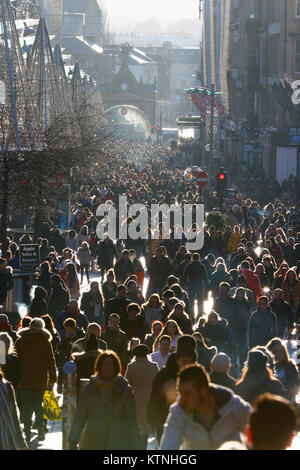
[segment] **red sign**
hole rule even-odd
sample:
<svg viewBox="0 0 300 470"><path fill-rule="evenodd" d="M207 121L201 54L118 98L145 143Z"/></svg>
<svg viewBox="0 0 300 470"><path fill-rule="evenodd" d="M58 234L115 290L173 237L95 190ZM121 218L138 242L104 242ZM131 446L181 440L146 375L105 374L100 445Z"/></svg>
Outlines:
<svg viewBox="0 0 300 470"><path fill-rule="evenodd" d="M196 179L197 181L197 186L203 188L205 188L207 186L208 182L208 174L204 171L200 171Z"/></svg>
<svg viewBox="0 0 300 470"><path fill-rule="evenodd" d="M205 112L205 99L195 94L191 94L191 98L196 107L203 113ZM214 97L214 106L220 114L224 114L225 110L224 106L220 103L216 97ZM211 105L211 97L207 95L207 108L208 110Z"/></svg>

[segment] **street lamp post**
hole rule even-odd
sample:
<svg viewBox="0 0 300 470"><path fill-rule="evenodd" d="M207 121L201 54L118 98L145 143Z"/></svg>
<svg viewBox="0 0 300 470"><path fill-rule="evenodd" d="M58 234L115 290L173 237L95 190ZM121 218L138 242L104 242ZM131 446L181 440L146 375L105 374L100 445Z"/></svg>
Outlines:
<svg viewBox="0 0 300 470"><path fill-rule="evenodd" d="M209 152L208 164L209 182L209 190L212 186L212 165L214 153L214 119L215 97L217 95L221 95L222 92L215 91L215 86L216 85L212 84L211 88L205 87L200 87L185 89L186 92L190 94L195 94L199 96L205 95L204 105L205 113L205 128L207 128L207 96L211 96L210 126L209 147L210 145ZM205 139L204 145L206 142L206 137Z"/></svg>
<svg viewBox="0 0 300 470"><path fill-rule="evenodd" d="M212 166L214 155L214 102L215 88L214 84L212 84L211 95L211 108L210 129L210 143L209 160L208 164L209 182L209 189L211 189L212 185Z"/></svg>

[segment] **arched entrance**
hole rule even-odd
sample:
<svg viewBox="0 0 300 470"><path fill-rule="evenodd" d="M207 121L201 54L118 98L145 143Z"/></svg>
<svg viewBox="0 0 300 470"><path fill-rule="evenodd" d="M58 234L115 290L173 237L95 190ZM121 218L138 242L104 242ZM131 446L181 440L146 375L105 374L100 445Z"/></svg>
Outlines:
<svg viewBox="0 0 300 470"><path fill-rule="evenodd" d="M110 108L105 112L109 127L114 127L114 135L122 138L128 140L147 140L151 135L151 125L149 120L145 113L138 108L131 105L118 105Z"/></svg>

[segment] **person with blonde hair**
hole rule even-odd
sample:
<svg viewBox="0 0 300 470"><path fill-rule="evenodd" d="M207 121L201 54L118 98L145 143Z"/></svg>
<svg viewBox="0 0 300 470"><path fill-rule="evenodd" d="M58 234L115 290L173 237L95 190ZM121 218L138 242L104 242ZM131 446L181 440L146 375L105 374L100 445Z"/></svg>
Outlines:
<svg viewBox="0 0 300 470"><path fill-rule="evenodd" d="M290 401L295 402L296 396L299 392L300 380L299 373L295 364L291 360L286 346L280 338L273 338L267 345L267 349L272 353L275 359L275 374L280 380L283 385L287 391L287 396Z"/></svg>

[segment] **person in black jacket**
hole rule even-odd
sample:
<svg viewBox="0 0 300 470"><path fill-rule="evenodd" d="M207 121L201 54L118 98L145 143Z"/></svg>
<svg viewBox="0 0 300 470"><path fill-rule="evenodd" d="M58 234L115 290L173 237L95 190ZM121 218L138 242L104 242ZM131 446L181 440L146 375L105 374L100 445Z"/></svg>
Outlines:
<svg viewBox="0 0 300 470"><path fill-rule="evenodd" d="M147 410L147 419L155 434L157 442L159 443L162 437L164 424L168 415L170 405L176 401L176 382L178 371L187 365L195 363L197 360L197 353L191 348L183 348L183 349L170 356L165 367L161 370L158 373L153 381L151 394Z"/></svg>
<svg viewBox="0 0 300 470"><path fill-rule="evenodd" d="M146 332L146 327L145 322L143 318L140 313L141 313L141 309L139 305L135 303L130 303L127 308L127 313L128 313L127 317L123 317L120 322L120 326L121 330L125 333L128 341L134 338L139 338L142 344L144 340Z"/></svg>
<svg viewBox="0 0 300 470"><path fill-rule="evenodd" d="M103 280L105 272L113 268L114 258L119 259L119 254L116 246L113 241L109 238L105 238L104 240L98 242L97 247L95 251L95 256L97 257L99 266L101 271L101 276Z"/></svg>
<svg viewBox="0 0 300 470"><path fill-rule="evenodd" d="M170 261L168 257L164 255L164 247L160 247L156 250L156 254L151 259L148 267L149 281L147 293L146 298L149 298L151 294L156 293L161 294L163 288L166 283L169 276L171 272L171 265Z"/></svg>
<svg viewBox="0 0 300 470"><path fill-rule="evenodd" d="M208 316L206 322L204 318L200 318L197 330L199 332L203 335L205 342L211 346L215 346L219 352L224 352L230 356L232 352L232 339L229 327L227 321L219 316L214 310Z"/></svg>
<svg viewBox="0 0 300 470"><path fill-rule="evenodd" d="M183 301L179 301L181 302L176 303L173 310L172 310L167 318L167 320L175 320L180 328L184 334L192 334L193 332L192 322L187 314L184 310L184 305Z"/></svg>
<svg viewBox="0 0 300 470"><path fill-rule="evenodd" d="M272 311L276 314L277 320L278 333L278 337L283 338L285 332L290 332L293 328L294 319L292 310L288 302L284 301L284 297L282 289L274 289L273 297L273 301L270 302L270 306Z"/></svg>
<svg viewBox="0 0 300 470"><path fill-rule="evenodd" d="M104 307L104 303L102 294L99 288L99 283L94 281L90 285L90 291L83 293L81 301L81 309L84 313L88 319L90 323L99 323L101 327L105 324Z"/></svg>
<svg viewBox="0 0 300 470"><path fill-rule="evenodd" d="M31 304L29 312L32 318L39 317L39 318L43 315L47 313L48 313L48 306L46 301L47 295L47 291L43 287L37 286L34 293L34 297Z"/></svg>
<svg viewBox="0 0 300 470"><path fill-rule="evenodd" d="M124 367L127 365L127 347L128 341L126 335L119 327L120 321L120 316L114 313L109 316L108 325L104 333L102 333L101 338L107 345L108 349L114 351L119 357L121 362Z"/></svg>
<svg viewBox="0 0 300 470"><path fill-rule="evenodd" d="M52 278L51 266L49 262L45 261L40 265L40 269L39 273L37 277L37 285L44 288L47 292L47 297L50 293L51 289L51 276Z"/></svg>
<svg viewBox="0 0 300 470"><path fill-rule="evenodd" d="M7 267L7 260L4 258L0 258L0 305L4 305L7 297L7 293L13 288L14 282L13 283L12 269L9 267Z"/></svg>
<svg viewBox="0 0 300 470"><path fill-rule="evenodd" d="M127 316L127 308L131 301L125 297L127 292L126 286L122 285L120 285L117 289L117 295L116 297L109 300L106 305L105 312L105 317L107 322L109 317L112 313L115 313L119 315L120 319Z"/></svg>
<svg viewBox="0 0 300 470"><path fill-rule="evenodd" d="M205 266L200 262L200 257L199 253L194 253L192 257L192 262L187 265L185 269L183 279L183 283L188 289L189 297L190 301L190 305L193 306L195 298L199 298L198 299L199 304L204 298L208 288L208 278Z"/></svg>
<svg viewBox="0 0 300 470"><path fill-rule="evenodd" d="M248 344L249 350L257 346L264 346L273 338L278 336L277 318L274 312L272 312L269 306L269 301L267 297L263 296L259 298L257 311L253 312L250 318L248 333Z"/></svg>
<svg viewBox="0 0 300 470"><path fill-rule="evenodd" d="M59 275L52 275L51 280L51 290L48 302L48 312L55 321L56 316L65 309L70 301L70 294Z"/></svg>
<svg viewBox="0 0 300 470"><path fill-rule="evenodd" d="M217 353L213 358L210 365L211 369L210 377L212 382L219 385L226 387L234 391L235 385L236 380L229 374L231 363L229 356L224 353Z"/></svg>
<svg viewBox="0 0 300 470"><path fill-rule="evenodd" d="M122 254L122 258L118 260L115 264L114 269L116 277L117 283L119 284L123 284L128 277L132 274L135 274L134 264L132 262L129 258L129 251L127 250L123 250Z"/></svg>

